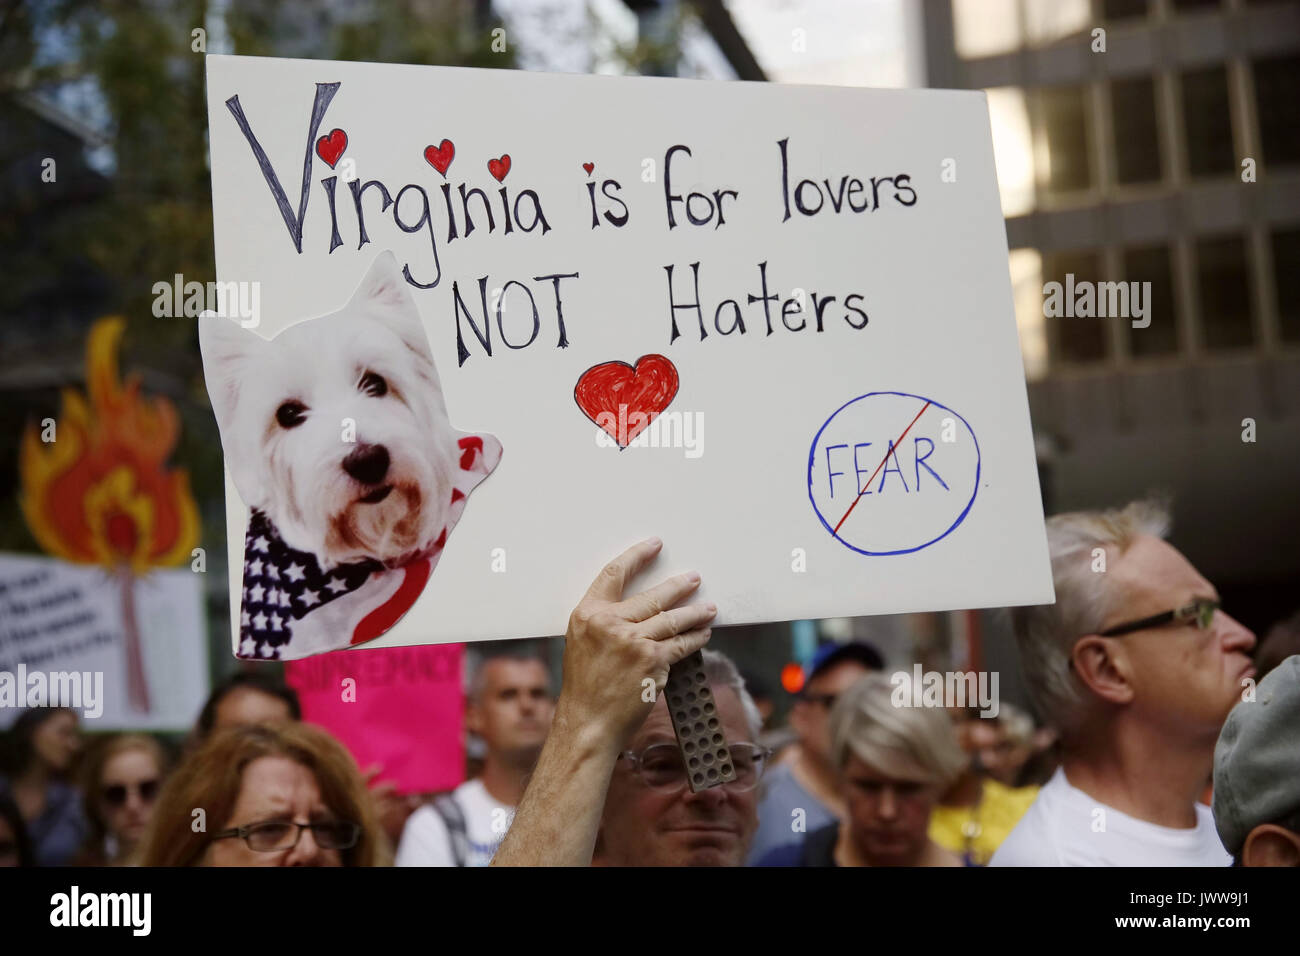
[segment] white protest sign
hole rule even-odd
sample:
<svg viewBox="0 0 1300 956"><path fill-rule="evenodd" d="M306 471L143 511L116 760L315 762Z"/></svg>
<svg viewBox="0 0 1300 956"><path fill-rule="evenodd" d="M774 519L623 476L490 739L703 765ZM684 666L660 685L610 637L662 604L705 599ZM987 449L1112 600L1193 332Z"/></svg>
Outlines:
<svg viewBox="0 0 1300 956"><path fill-rule="evenodd" d="M154 570L144 576L124 578L94 566L77 565L50 558L0 553L0 727L7 726L28 706L73 706L91 731L122 729L174 730L190 727L208 690L207 639L200 577L188 569ZM134 701L128 692L133 655L141 670L141 691ZM137 647L130 647L132 630Z"/></svg>
<svg viewBox="0 0 1300 956"><path fill-rule="evenodd" d="M874 90L209 56L208 85L216 260L228 318L203 320L204 360L227 455L232 581L232 606L250 611L253 624L234 622L235 650L254 657L295 656L324 648L286 645L271 630L302 625L299 603L329 597L342 633L342 645L387 631L380 645L556 635L602 563L636 541L656 534L666 545L649 578L695 568L721 624L1051 602L1053 595L985 97L975 92ZM463 474L409 437L431 419L476 470ZM265 578L264 535L249 533L248 497L283 538L277 579ZM418 315L437 374L430 375L410 328ZM420 504L420 528L395 526L401 508ZM458 510L424 520L449 489ZM320 559L304 585L301 555ZM276 584L292 566L295 587Z"/></svg>

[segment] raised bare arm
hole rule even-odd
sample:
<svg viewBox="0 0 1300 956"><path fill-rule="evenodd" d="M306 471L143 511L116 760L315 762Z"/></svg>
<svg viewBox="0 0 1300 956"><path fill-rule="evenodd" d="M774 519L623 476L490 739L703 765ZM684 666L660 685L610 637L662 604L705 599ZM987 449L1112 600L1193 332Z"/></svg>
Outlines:
<svg viewBox="0 0 1300 956"><path fill-rule="evenodd" d="M631 547L602 570L571 615L565 638L562 687L552 728L509 831L492 861L495 866L586 866L591 860L614 761L651 711L654 702L643 699L643 679L653 679L658 697L666 682L670 666L704 646L711 635L707 625L717 613L714 605L675 606L700 586L698 573L678 575L624 600L625 584L660 552L662 541L654 538Z"/></svg>

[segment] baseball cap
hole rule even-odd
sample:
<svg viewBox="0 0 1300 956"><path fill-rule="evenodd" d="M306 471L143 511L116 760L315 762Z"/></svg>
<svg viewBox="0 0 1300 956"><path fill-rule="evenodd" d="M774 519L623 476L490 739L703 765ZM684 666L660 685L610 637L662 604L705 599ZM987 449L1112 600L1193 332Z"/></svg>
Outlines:
<svg viewBox="0 0 1300 956"><path fill-rule="evenodd" d="M835 665L844 661L857 661L870 670L884 670L884 658L874 646L864 642L836 643L825 643L817 648L808 667L805 684Z"/></svg>
<svg viewBox="0 0 1300 956"><path fill-rule="evenodd" d="M1300 723L1300 654L1290 656L1267 674L1255 687L1255 700L1241 700L1228 715L1214 752L1213 807L1217 829L1225 848L1236 857L1254 826L1278 822L1300 810L1300 749L1294 736Z"/></svg>

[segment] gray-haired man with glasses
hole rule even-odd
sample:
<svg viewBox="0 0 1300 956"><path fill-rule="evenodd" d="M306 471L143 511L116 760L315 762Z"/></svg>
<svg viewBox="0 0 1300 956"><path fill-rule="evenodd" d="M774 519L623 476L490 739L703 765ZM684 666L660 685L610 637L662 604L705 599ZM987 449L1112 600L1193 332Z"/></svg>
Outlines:
<svg viewBox="0 0 1300 956"><path fill-rule="evenodd" d="M1099 865L1144 866L1227 865L1231 860L1218 838L1210 809L1200 802L1210 776L1215 744L1227 714L1252 685L1254 635L1222 610L1215 588L1164 538L1169 526L1168 512L1151 502L1137 502L1121 510L1066 514L1048 519L1047 526L1057 603L1012 610L1024 674L1042 717L1060 730L1062 765L991 860L992 865Z"/></svg>
<svg viewBox="0 0 1300 956"><path fill-rule="evenodd" d="M716 607L710 604L682 604L700 587L699 573L677 574L639 593L625 594L631 581L657 558L663 542L653 538L631 547L602 570L572 614L565 637L563 684L550 734L510 829L492 865L741 865L757 825L757 785L768 753L754 743L762 722L733 665L723 656L705 652L705 670L736 774L735 781L696 793L690 791L662 693L671 665L700 649L708 641Z"/></svg>
<svg viewBox="0 0 1300 956"><path fill-rule="evenodd" d="M632 866L742 866L758 823L758 786L769 752L755 742L762 721L732 662L720 654L705 650L705 672L711 683L737 778L729 784L693 793L687 783L686 771L664 700L658 701L638 733L620 755L611 778L593 858L593 865Z"/></svg>

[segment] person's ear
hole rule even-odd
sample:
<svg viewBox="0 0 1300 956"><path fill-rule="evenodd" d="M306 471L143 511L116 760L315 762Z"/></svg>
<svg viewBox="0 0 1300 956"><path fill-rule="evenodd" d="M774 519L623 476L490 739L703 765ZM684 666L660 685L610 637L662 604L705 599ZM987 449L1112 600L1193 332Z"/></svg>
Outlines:
<svg viewBox="0 0 1300 956"><path fill-rule="evenodd" d="M477 736L481 736L482 720L482 716L475 699L467 699L465 713L465 728L471 733Z"/></svg>
<svg viewBox="0 0 1300 956"><path fill-rule="evenodd" d="M1075 674L1092 693L1103 700L1115 704L1128 704L1134 699L1135 691L1130 676L1130 665L1123 648L1116 640L1095 635L1089 635L1077 640L1071 652L1071 667Z"/></svg>
<svg viewBox="0 0 1300 956"><path fill-rule="evenodd" d="M1264 824L1254 828L1248 835L1241 851L1242 865L1248 867L1300 867L1300 835L1276 824Z"/></svg>

